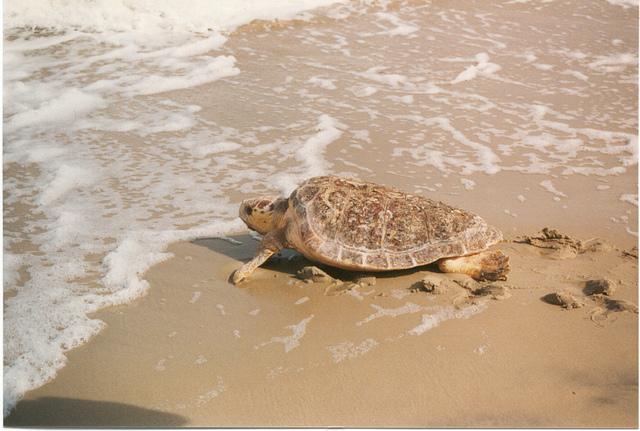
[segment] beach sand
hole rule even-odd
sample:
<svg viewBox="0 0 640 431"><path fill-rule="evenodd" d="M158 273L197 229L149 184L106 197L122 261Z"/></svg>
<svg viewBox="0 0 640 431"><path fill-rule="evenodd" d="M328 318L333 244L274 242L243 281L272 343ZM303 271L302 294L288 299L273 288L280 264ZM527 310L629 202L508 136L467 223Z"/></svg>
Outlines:
<svg viewBox="0 0 640 431"><path fill-rule="evenodd" d="M548 427L634 427L638 425L637 399L637 311L613 311L615 307L599 304L584 292L586 280L608 278L617 289L610 297L635 303L637 296L637 259L605 244L571 258L556 259L545 249L522 243L507 242L499 246L512 259L509 280L493 284L507 287L505 297L476 296L433 268L377 275L375 283L342 291L327 283L305 283L294 277L296 270L310 263L292 253L285 253L257 271L251 281L237 288L225 282L230 272L252 255L257 243L247 235L237 235L238 245L222 239L205 239L171 245L175 257L151 269L146 276L152 286L148 295L132 304L100 311L97 315L108 327L89 343L68 353L69 363L52 382L28 394L4 423L10 426L199 426ZM568 309L544 301L546 294L566 290L585 304L582 308ZM444 293L434 294L410 288L426 275L443 282ZM359 275L327 269L330 274L348 281Z"/></svg>
<svg viewBox="0 0 640 431"><path fill-rule="evenodd" d="M112 125L80 132L91 136L86 157L109 172L97 187L73 183L41 213L27 204L40 190L5 195L5 231L14 239L6 249L17 256L40 253L5 292L5 305L34 284L26 272L47 274L51 265L38 229L54 231L50 255L88 263L83 278L67 280L64 267L50 279L74 287L56 303L101 288L106 270L149 281L145 295L129 303L102 309L90 316L107 324L91 341L64 352L68 359L53 380L26 394L4 421L5 426L229 426L462 427L638 427L638 327L637 174L637 65L611 52L627 51L637 59L637 9L600 2L449 2L430 4L410 1L354 7L346 19L336 18L344 9L304 20L249 24L234 32L218 53L234 56L240 74L198 86L152 94L114 100L101 114L118 125L121 108L143 132L114 131ZM504 232L505 241L495 246L509 255L511 271L506 281L476 285L463 277L441 274L432 266L375 275L375 283L351 284L363 275L321 267L344 284L305 283L295 277L299 268L314 264L287 250L256 271L248 282L236 287L227 282L230 274L253 256L258 242L244 230L226 237L173 242L167 249L173 256L143 273L127 273L161 250L151 234L182 231L231 220L241 199L286 189L304 177L328 172L381 183L473 211ZM26 168L17 157L5 166L5 182L27 184L49 165ZM195 125L173 130L171 122L148 113L171 106ZM591 294L587 281L607 279L615 289L609 297ZM546 226L577 240L551 241L531 240ZM124 253L120 268L104 264L125 242L142 255ZM35 346L27 355L55 370L59 367ZM417 288L425 276L438 287L438 294ZM90 83L100 78L92 68L76 78ZM87 335L70 329L64 340L86 341ZM567 308L553 303L556 292L569 301ZM36 288L53 286L43 275ZM68 309L84 318L84 308ZM42 228L39 218L54 220Z"/></svg>

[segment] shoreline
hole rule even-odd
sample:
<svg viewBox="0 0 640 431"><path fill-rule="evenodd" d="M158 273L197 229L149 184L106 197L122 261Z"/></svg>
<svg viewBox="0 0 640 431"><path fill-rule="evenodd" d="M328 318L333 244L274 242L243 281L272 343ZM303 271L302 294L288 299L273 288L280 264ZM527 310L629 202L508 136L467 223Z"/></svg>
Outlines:
<svg viewBox="0 0 640 431"><path fill-rule="evenodd" d="M133 303L99 311L96 316L107 323L106 329L86 344L68 353L69 361L54 380L29 394L4 421L7 426L81 425L88 426L429 426L580 426L637 426L637 313L616 312L594 321L591 317L597 305L581 291L586 279L613 275L619 288L615 298L635 302L637 297L637 259L625 257L620 249L605 247L567 259L550 258L545 249L509 241L499 245L511 258L512 273L504 284L510 296L503 299L459 298L465 289L450 287L442 296L409 290L424 275L442 280L449 276L424 269L377 275L375 285L338 293L324 284L306 284L294 278L295 270L309 262L288 252L258 270L245 287L234 287L226 282L227 275L254 252L255 241L245 234L228 240L208 239L173 244L169 250L174 257L152 268L145 278L152 284L148 294ZM543 301L545 294L567 288L587 303L582 309L566 310ZM347 281L359 275L328 269L330 274ZM439 318L424 316L451 309ZM78 407L83 416L70 415Z"/></svg>
<svg viewBox="0 0 640 431"><path fill-rule="evenodd" d="M251 22L224 36L195 32L219 6L242 21L265 11L279 15L268 1L249 11L233 1L196 6L185 15L171 2L115 20L109 5L88 9L82 1L68 4L97 28L63 35L25 29L8 32L5 42L6 104L4 162L5 410L25 392L61 372L52 382L28 395L20 410L64 418L63 409L87 410L87 421L150 420L156 411L166 424L246 423L250 422L320 424L334 418L345 424L375 423L486 424L589 423L637 423L637 413L622 411L638 395L629 346L637 343L636 313L626 301L637 302L637 261L622 252L638 245L637 92L638 6L617 2L490 2L457 0L443 3L390 2L367 4L348 2L314 10L290 20ZM438 296L412 287L434 267L376 276L377 285L343 289L301 284L293 277L302 262L289 253L270 263L246 289L230 289L228 275L251 256L256 244L243 232L227 239L184 242L198 235L219 235L239 228L238 202L257 195L287 193L304 178L325 174L352 176L418 194L473 212L501 230L506 238L531 235L547 225L570 237L553 253L526 244L504 243L516 265L509 281L480 295L450 279L431 274L451 289ZM531 406L507 385L526 386L517 364L525 364L551 392L547 400L537 384L522 391L536 400ZM618 290L614 299L589 295L583 286L591 278L608 278ZM556 295L579 309L565 310L542 300L559 289L568 289L572 296ZM587 358L587 346L601 346L602 361ZM535 337L530 346L519 340L507 322L516 319L521 339ZM562 362L574 364L580 374L571 379ZM349 285L355 274L329 271ZM78 17L57 15L64 30ZM577 398L564 399L565 388L574 386ZM557 408L572 405L576 420ZM471 398L465 382L484 399ZM369 393L365 382L375 384L380 393ZM131 24L137 31L112 31ZM594 237L618 247L599 246Z"/></svg>

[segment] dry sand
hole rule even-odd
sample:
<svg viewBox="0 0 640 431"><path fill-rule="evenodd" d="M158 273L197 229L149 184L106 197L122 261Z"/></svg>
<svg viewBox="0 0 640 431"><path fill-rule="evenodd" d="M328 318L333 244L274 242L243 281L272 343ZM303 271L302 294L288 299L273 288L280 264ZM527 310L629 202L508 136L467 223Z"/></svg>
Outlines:
<svg viewBox="0 0 640 431"><path fill-rule="evenodd" d="M128 306L104 310L96 316L109 324L93 341L69 353L69 363L52 382L28 394L4 423L10 426L325 426L464 427L634 427L638 425L637 350L637 311L617 311L585 294L586 280L607 278L617 287L611 298L637 302L637 259L612 246L601 244L575 256L523 243L506 242L499 247L510 256L512 271L507 282L494 283L506 288L506 296L475 296L452 279L469 282L462 277L440 274L433 268L377 276L374 285L341 290L326 283L304 283L295 278L295 271L310 263L288 252L257 271L251 281L239 288L225 282L232 270L253 254L257 242L247 235L237 235L238 245L223 239L205 239L171 246L174 258L153 268L146 276L152 286L147 296ZM546 294L567 291L585 306L569 310L545 301ZM427 275L444 289L439 295L411 288ZM418 335L424 315L440 316L439 325ZM330 274L347 281L359 276L325 268Z"/></svg>

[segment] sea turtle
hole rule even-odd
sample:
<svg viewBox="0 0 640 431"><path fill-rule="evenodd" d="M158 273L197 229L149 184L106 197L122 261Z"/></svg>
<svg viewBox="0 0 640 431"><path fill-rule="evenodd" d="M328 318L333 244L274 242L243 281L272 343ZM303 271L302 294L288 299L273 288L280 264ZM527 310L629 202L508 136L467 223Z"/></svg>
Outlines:
<svg viewBox="0 0 640 431"><path fill-rule="evenodd" d="M478 216L443 203L373 183L333 176L321 176L307 179L287 197L263 197L242 201L238 214L249 228L264 235L255 257L232 274L231 281L235 284L244 280L273 254L284 248L293 248L310 260L340 268L359 271L383 271L405 269L428 264L437 261L439 269L444 272L465 273L477 280L492 280L505 279L509 270L508 257L499 251L485 251L488 247L502 240L502 233Z"/></svg>

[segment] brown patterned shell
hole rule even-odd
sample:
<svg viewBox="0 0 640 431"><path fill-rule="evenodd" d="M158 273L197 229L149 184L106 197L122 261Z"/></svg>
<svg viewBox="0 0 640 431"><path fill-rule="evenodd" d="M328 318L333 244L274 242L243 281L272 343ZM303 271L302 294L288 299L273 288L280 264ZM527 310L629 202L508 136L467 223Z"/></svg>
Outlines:
<svg viewBox="0 0 640 431"><path fill-rule="evenodd" d="M352 269L374 270L385 270L409 268L430 263L444 257L463 256L481 251L502 240L502 234L478 216L457 208L419 196L410 195L391 188L371 183L331 176L311 178L299 186L289 197L290 213L293 221L290 225L298 239L296 248L306 256L331 265Z"/></svg>

